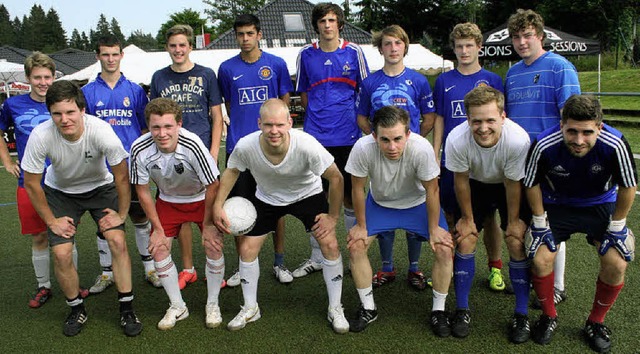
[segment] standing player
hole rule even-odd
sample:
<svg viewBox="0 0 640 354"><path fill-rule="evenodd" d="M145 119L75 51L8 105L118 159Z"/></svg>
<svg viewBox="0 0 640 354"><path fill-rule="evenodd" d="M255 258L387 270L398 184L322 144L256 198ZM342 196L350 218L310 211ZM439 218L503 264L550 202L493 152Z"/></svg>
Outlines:
<svg viewBox="0 0 640 354"><path fill-rule="evenodd" d="M183 108L183 127L188 130L198 135L209 150L213 158L217 163L223 124L221 105L222 101L216 76L212 69L204 67L191 61L189 56L192 50L193 38L193 29L187 25L175 25L166 32L166 49L170 55L172 61L171 65L155 72L152 78L150 92L151 99L161 97L173 99ZM190 224L186 223L182 227L178 240L180 245L183 265L183 270L179 275L180 289L197 280L197 274L193 266L192 245L192 232Z"/></svg>
<svg viewBox="0 0 640 354"><path fill-rule="evenodd" d="M520 9L508 19L508 28L514 48L522 60L510 68L505 79L506 109L508 116L525 129L529 134L532 141L537 137L539 133L559 123L562 109L566 101L570 96L581 92L576 69L570 62L556 53L544 51L543 46L546 35L544 31L544 19L534 11ZM555 289L554 297L556 304L566 299L564 276L565 271L566 255L565 244L561 243L555 265Z"/></svg>
<svg viewBox="0 0 640 354"><path fill-rule="evenodd" d="M469 92L464 99L468 123L459 125L452 130L445 145L446 167L454 173L454 188L460 211L456 223L456 252L454 266L454 283L456 294L456 313L452 322L452 334L457 337L466 337L470 330L470 315L468 299L475 272L475 253L478 236L487 218L495 218L495 211L500 212L501 228L505 231L505 240L510 255L509 272L514 289L516 306L510 329L510 340L515 343L523 343L529 339L528 305L529 287L529 266L524 251L523 236L530 217L522 196L522 183L527 152L530 145L528 134L518 125L506 118L504 110L504 96L499 90L486 86L480 86Z"/></svg>
<svg viewBox="0 0 640 354"><path fill-rule="evenodd" d="M49 244L47 238L47 226L33 207L24 188L24 176L19 164L23 159L26 144L32 130L39 124L50 119L50 115L45 102L47 91L53 82L55 74L55 64L50 57L39 52L35 52L25 59L24 70L32 91L28 94L8 98L4 103L0 115L0 138L11 125L14 127L18 157L18 161L14 162L11 157L4 138L0 139L0 158L6 170L19 180L16 195L22 234L30 234L32 238L32 261L38 286L34 295L29 301L28 305L32 308L39 308L52 296L50 277L50 261ZM74 243L72 251L74 264L77 268L77 251ZM89 294L85 289L81 289L81 294L85 297Z"/></svg>
<svg viewBox="0 0 640 354"><path fill-rule="evenodd" d="M208 297L205 309L207 327L212 328L219 326L222 320L218 301L218 297L224 274L223 239L212 220L212 205L218 185L215 179L219 172L212 157L197 135L182 128L182 109L175 101L165 98L159 98L151 101L145 109L145 115L150 131L135 141L132 146L130 163L131 183L135 185L142 207L152 223L153 231L148 245L155 261L155 266L161 282L170 300L170 306L165 315L158 324L158 329L165 330L173 328L178 320L182 320L189 316L189 312L180 292L177 269L171 256L172 237L176 237L183 223L195 222L199 227L201 232L206 255L206 272ZM155 202L150 190L149 182L154 181L158 189L159 195Z"/></svg>
<svg viewBox="0 0 640 354"><path fill-rule="evenodd" d="M134 313L132 305L131 266L125 237L124 226L130 202L130 188L126 163L127 154L118 138L107 123L93 116L85 114L85 101L81 90L74 84L68 81L59 81L52 84L47 93L46 102L52 119L40 124L32 131L21 163L25 173L25 188L34 207L48 227L48 240L54 255L55 273L71 311L64 324L63 333L68 336L78 335L88 318L82 299L78 291L78 273L72 261L72 251L76 229L82 215L88 211L109 243L113 258L113 268L120 306L120 324L127 336L137 336L142 330L142 325ZM52 162L47 171L44 187L40 184L47 159ZM111 174L107 167L107 163L111 168Z"/></svg>
<svg viewBox="0 0 640 354"><path fill-rule="evenodd" d="M275 229L278 219L289 213L302 221L307 231L317 238L323 257L322 270L328 293L329 303L327 318L337 333L349 332L349 324L344 316L341 300L343 273L343 264L337 241L335 229L340 210L343 188L342 176L336 166L330 153L308 134L292 128L292 122L287 105L279 99L270 99L263 104L260 110L259 126L261 130L247 135L238 142L221 179L221 185L214 204L215 223L218 228L228 233L228 220L222 206L242 171L250 170L257 183L256 196L251 198L258 212L255 226L248 234L239 236L240 273L244 304L236 317L227 324L230 331L243 329L247 323L258 320L261 316L257 300L258 279L260 274L258 256L267 234ZM322 190L321 177L329 181L329 204Z"/></svg>
<svg viewBox="0 0 640 354"><path fill-rule="evenodd" d="M409 50L409 38L405 31L398 25L391 25L374 34L372 42L378 49L384 60L383 68L366 78L362 83L357 102L357 116L358 124L365 134L371 133L371 121L377 111L383 107L392 105L406 110L410 115L409 127L412 132L426 136L433 126L435 118L434 108L431 89L425 76L411 69L405 67L403 60ZM373 278L373 286L380 286L395 280L396 274L393 259L393 246L395 234L395 230L378 233L379 244L382 262L382 270L377 272ZM409 267L407 278L409 284L417 290L424 290L426 286L426 280L418 266L423 238L407 230L407 241L409 261Z"/></svg>
<svg viewBox="0 0 640 354"><path fill-rule="evenodd" d="M82 88L87 103L86 113L93 115L109 123L122 142L126 151L130 151L131 143L141 135L147 128L144 118L144 108L148 102L146 94L140 86L126 79L120 70L120 63L124 55L119 40L112 35L99 38L96 48L96 59L100 62L101 72L94 81L89 83ZM146 280L157 288L162 286L154 268L153 259L148 250L149 236L151 226L139 203L134 189L132 189L131 202L129 214L135 228L136 245L144 266ZM113 274L111 264L111 256L107 242L102 233L98 232L97 239L100 261L103 271L96 279L95 284L88 290L93 294L100 293L113 284Z"/></svg>
<svg viewBox="0 0 640 354"><path fill-rule="evenodd" d="M351 331L359 332L377 318L377 311L373 297L372 284L372 272L367 252L374 235L400 228L412 233L416 239L428 240L435 254L435 261L433 269L433 300L431 316L431 326L436 335L443 337L450 335L449 320L444 308L453 268L453 240L447 229L446 221L439 202L438 181L439 169L433 149L429 142L418 134L410 131L410 116L405 110L389 105L380 109L373 115L373 134L360 138L353 148L346 166L353 179L353 200L357 223L349 232L348 241L351 271L361 303L357 316L350 324ZM371 181L369 193L365 199L365 190L368 177Z"/></svg>
<svg viewBox="0 0 640 354"><path fill-rule="evenodd" d="M533 340L541 345L549 343L558 324L557 314L554 302L554 271L553 267L557 244L569 239L573 233L586 233L588 242L596 247L600 263L593 305L584 328L584 335L591 348L598 352L609 352L611 345L610 331L603 323L606 315L615 302L624 284L625 271L634 254L634 236L626 225L626 219L634 201L637 185L637 174L634 159L628 143L620 132L602 122L603 116L599 101L593 96L574 95L567 100L563 110L561 123L540 134L529 155L524 183L533 215L531 231L532 240L527 241L529 257L533 259L532 282L543 312L533 329Z"/></svg>
<svg viewBox="0 0 640 354"><path fill-rule="evenodd" d="M297 90L300 94L302 105L305 109L304 130L313 136L334 156L336 165L344 177L344 225L348 231L356 222L351 200L351 177L343 170L352 147L361 135L356 119L355 103L360 84L368 76L369 72L363 52L359 46L339 37L345 22L344 13L338 5L330 3L319 3L312 9L312 24L319 37L319 41L305 46L299 53L297 67ZM301 277L321 269L322 265L321 251L314 237L310 236L312 251L311 257L300 265L293 273L294 277Z"/></svg>
<svg viewBox="0 0 640 354"><path fill-rule="evenodd" d="M450 44L457 58L457 69L440 74L436 80L434 92L434 102L438 115L434 129L434 148L437 155L445 143L448 135L455 126L466 122L467 117L464 105L464 96L475 87L484 86L489 86L503 92L502 79L496 74L483 69L479 62L479 53L482 47L483 36L477 25L469 22L455 25L449 37ZM502 267L502 234L495 218L487 218L487 223L483 225L483 239L488 255L488 264L490 273L488 278L489 286L492 290L501 291L505 289L505 285L501 271ZM457 205L454 190L453 173L446 168L446 157L443 151L441 155L440 196L441 203L450 226L454 225L454 216L460 213Z"/></svg>
<svg viewBox="0 0 640 354"><path fill-rule="evenodd" d="M225 107L230 119L230 123L226 143L227 162L230 155L239 139L259 129L257 121L261 104L269 98L281 98L288 106L290 93L293 89L289 72L283 59L262 51L258 45L262 37L259 18L251 14L244 14L237 17L234 23L234 30L237 42L241 50L240 54L222 63L218 72L219 81L222 94L225 99ZM282 283L289 283L293 281L292 273L284 266L284 218L278 221L278 226L274 235L274 246L275 256L273 268L276 278ZM248 197L256 193L256 183L248 170L241 173L238 181L231 192L231 196L238 196ZM227 283L228 287L240 285L239 271L235 271Z"/></svg>

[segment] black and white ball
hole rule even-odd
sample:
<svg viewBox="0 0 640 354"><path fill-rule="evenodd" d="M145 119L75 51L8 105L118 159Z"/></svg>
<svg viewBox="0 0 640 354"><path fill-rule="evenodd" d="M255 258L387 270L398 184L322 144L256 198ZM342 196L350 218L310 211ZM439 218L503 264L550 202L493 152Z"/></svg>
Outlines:
<svg viewBox="0 0 640 354"><path fill-rule="evenodd" d="M233 236L243 235L252 230L255 225L257 217L257 212L253 204L248 199L241 197L233 197L226 200L223 206L223 208L226 214L230 224L228 228Z"/></svg>

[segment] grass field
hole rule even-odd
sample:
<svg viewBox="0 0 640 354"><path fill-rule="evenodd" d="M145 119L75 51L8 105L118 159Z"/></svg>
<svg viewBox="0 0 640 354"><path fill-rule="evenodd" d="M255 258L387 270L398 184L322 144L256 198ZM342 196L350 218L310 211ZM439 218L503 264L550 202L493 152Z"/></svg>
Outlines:
<svg viewBox="0 0 640 354"><path fill-rule="evenodd" d="M405 277L407 266L405 237L396 238L395 258L399 276L396 282L374 291L380 318L360 334L335 335L326 319L327 298L324 283L320 272L295 281L289 286L278 284L271 272L273 254L270 242L265 245L260 256L262 268L258 299L264 317L239 332L229 332L226 328L206 329L204 325L204 307L206 299L206 283L200 280L186 288L182 293L190 309L191 316L166 333L155 327L169 305L164 290L153 288L144 281L142 266L137 256L134 237L129 237L129 251L132 256L135 308L146 328L138 338L126 338L118 326L116 291L113 287L102 294L90 297L85 301L89 319L82 333L74 338L64 337L60 328L69 310L54 279L53 299L37 311L27 307L27 300L35 285L31 262L30 239L19 235L20 230L15 203L15 180L0 168L0 233L4 241L0 251L0 287L2 321L0 327L3 339L0 347L4 353L52 352L177 353L214 353L251 352L282 353L296 352L315 353L399 352L450 353L504 353L549 352L578 353L588 352L589 348L581 338L581 329L591 308L598 265L594 249L585 242L583 236L577 235L568 243L567 287L569 299L559 306L559 327L550 346L543 347L531 342L516 346L507 340L507 324L514 307L514 296L491 292L486 285L487 270L483 246L478 249L476 278L470 300L472 311L472 334L464 340L453 338L435 338L430 329L431 291L415 292L406 284ZM640 270L637 262L629 264L626 285L606 322L613 332L614 353L637 353L640 311ZM99 271L93 222L86 216L78 229L79 271L81 284L89 286ZM286 254L285 263L292 269L309 254L309 245L300 222L290 218L287 222ZM222 289L220 300L225 325L235 316L242 302L241 288ZM348 316L352 315L360 304L351 279L345 271L343 302ZM228 275L237 265L237 256L231 237L226 237L225 253ZM640 208L635 205L628 219L629 227L640 230ZM431 267L432 253L425 244L420 266L427 274ZM194 256L200 277L204 276L202 247L195 245ZM348 257L343 226L339 224L339 238L346 265ZM379 249L375 246L369 251L374 269L380 264ZM452 285L447 302L448 310L455 310L455 296ZM532 309L529 317L534 320L541 312ZM133 235L132 226L128 224L128 235ZM508 257L505 252L502 258L506 265ZM174 251L174 257L179 263L179 256ZM201 242L198 235L194 242Z"/></svg>

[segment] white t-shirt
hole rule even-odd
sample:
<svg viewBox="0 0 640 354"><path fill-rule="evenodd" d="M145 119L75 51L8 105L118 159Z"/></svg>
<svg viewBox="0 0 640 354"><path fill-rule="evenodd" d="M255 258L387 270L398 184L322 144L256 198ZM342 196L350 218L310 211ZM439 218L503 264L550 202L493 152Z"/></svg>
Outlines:
<svg viewBox="0 0 640 354"><path fill-rule="evenodd" d="M159 189L159 198L165 201L173 203L190 203L204 200L207 185L214 183L219 171L214 160L200 138L195 134L181 127L176 150L172 153L163 153L159 151L151 136L151 133L146 133L134 141L131 148L130 171L130 178L131 184L148 184L151 178Z"/></svg>
<svg viewBox="0 0 640 354"><path fill-rule="evenodd" d="M263 202L275 206L286 206L322 192L321 175L330 167L334 160L333 156L314 138L307 133L294 129L289 130L290 138L289 148L283 160L277 165L272 164L266 157L260 147L260 141L261 131L254 132L240 139L229 159L228 167L243 171L249 169L257 184L256 197Z"/></svg>
<svg viewBox="0 0 640 354"><path fill-rule="evenodd" d="M51 162L46 171L45 184L50 187L66 193L75 194L87 192L113 181L113 176L105 164L105 159L110 166L116 165L128 157L128 153L124 150L122 143L108 123L91 115L85 114L83 118L84 122L84 132L78 141L71 142L65 139L60 133L52 120L46 121L34 128L30 136L21 165L24 170L30 173L39 174L43 173L45 166L45 158L49 158Z"/></svg>
<svg viewBox="0 0 640 354"><path fill-rule="evenodd" d="M403 209L414 207L425 202L426 191L422 185L422 181L429 181L438 177L440 170L436 160L433 148L427 140L418 134L410 133L403 154L399 160L390 160L384 156L372 135L364 136L357 141L350 154L346 165L344 169L355 177L370 177L370 191L376 203L388 208Z"/></svg>
<svg viewBox="0 0 640 354"><path fill-rule="evenodd" d="M452 130L447 139L445 146L445 153L447 157L445 164L446 168L453 172L469 172L470 178L488 184L503 183L505 178L515 181L521 180L525 174L525 165L530 143L529 136L524 129L509 119L505 119L501 135L497 144L489 148L480 147L475 141L469 124L465 123L459 125Z"/></svg>

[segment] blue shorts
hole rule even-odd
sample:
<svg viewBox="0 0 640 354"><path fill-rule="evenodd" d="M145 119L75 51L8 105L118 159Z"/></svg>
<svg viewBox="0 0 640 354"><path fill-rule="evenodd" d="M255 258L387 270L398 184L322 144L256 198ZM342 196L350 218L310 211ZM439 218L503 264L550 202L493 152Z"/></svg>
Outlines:
<svg viewBox="0 0 640 354"><path fill-rule="evenodd" d="M577 233L586 233L589 244L594 244L594 240L601 242L609 224L610 219L615 207L615 203L606 203L597 205L585 207L574 207L566 205L546 204L544 206L548 216L550 227L555 243L558 244L569 239L572 234Z"/></svg>
<svg viewBox="0 0 640 354"><path fill-rule="evenodd" d="M373 236L386 231L393 231L400 229L416 234L416 236L425 240L429 240L429 231L427 215L426 202L414 207L403 209L387 208L376 203L369 192L366 202L366 219L368 235ZM444 214L441 208L440 213L439 226L448 231L448 228Z"/></svg>

